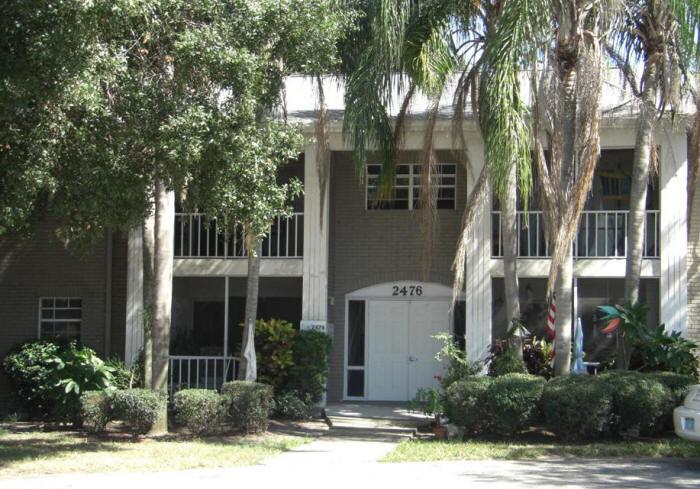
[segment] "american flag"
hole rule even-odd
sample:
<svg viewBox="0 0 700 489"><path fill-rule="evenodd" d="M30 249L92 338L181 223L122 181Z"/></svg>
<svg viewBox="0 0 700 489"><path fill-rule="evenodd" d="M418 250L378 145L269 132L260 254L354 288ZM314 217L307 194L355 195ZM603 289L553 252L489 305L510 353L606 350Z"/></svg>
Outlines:
<svg viewBox="0 0 700 489"><path fill-rule="evenodd" d="M553 344L552 355L552 362L554 361L555 353L556 353L555 346L555 340L556 334L555 329L556 307L556 302L553 294L550 303L549 310L547 316L546 329L551 339Z"/></svg>

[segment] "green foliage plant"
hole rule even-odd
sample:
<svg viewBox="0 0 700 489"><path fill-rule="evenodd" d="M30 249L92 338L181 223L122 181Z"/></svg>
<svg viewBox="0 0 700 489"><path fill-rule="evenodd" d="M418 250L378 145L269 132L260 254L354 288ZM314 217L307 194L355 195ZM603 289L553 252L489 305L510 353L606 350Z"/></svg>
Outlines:
<svg viewBox="0 0 700 489"><path fill-rule="evenodd" d="M112 418L111 398L109 393L102 391L83 391L80 396L80 416L83 429L91 433L101 433L105 431L107 424Z"/></svg>
<svg viewBox="0 0 700 489"><path fill-rule="evenodd" d="M293 363L290 369L284 390L295 392L303 398L309 397L312 403L318 403L322 399L329 370L328 356L331 350L332 344L331 336L323 332L311 330L297 331L293 338L292 357Z"/></svg>
<svg viewBox="0 0 700 489"><path fill-rule="evenodd" d="M520 373L510 373L494 378L486 391L486 405L493 419L493 429L501 434L508 435L515 434L530 427L539 415L540 400L546 380L541 377Z"/></svg>
<svg viewBox="0 0 700 489"><path fill-rule="evenodd" d="M473 434L480 434L488 430L492 417L487 407L486 400L487 391L493 379L487 376L475 375L462 378L450 384L446 389L446 413L451 422L465 429L466 433Z"/></svg>
<svg viewBox="0 0 700 489"><path fill-rule="evenodd" d="M612 417L612 392L609 385L599 377L583 375L572 375L568 377L556 377L545 384L543 391L541 403L545 427L562 439L568 441L596 440L602 437L608 433Z"/></svg>
<svg viewBox="0 0 700 489"><path fill-rule="evenodd" d="M221 392L227 399L229 419L235 429L247 433L265 431L268 425L268 421L274 406L274 392L272 386L260 383L241 381L233 381L222 384Z"/></svg>
<svg viewBox="0 0 700 489"><path fill-rule="evenodd" d="M700 364L696 352L698 348L697 343L690 339L682 337L680 332L676 331L668 333L662 325L653 330L644 340L635 345L640 355L641 364L638 369L644 371L666 371L698 378Z"/></svg>
<svg viewBox="0 0 700 489"><path fill-rule="evenodd" d="M167 394L161 392L148 389L129 389L115 391L112 395L112 408L114 419L121 420L128 424L133 434L144 434L150 431L165 411L167 408Z"/></svg>
<svg viewBox="0 0 700 489"><path fill-rule="evenodd" d="M117 389L121 389L121 390L141 387L142 383L142 365L140 361L135 361L130 368L126 367L122 359L116 356L112 356L105 364L112 369L112 385Z"/></svg>
<svg viewBox="0 0 700 489"><path fill-rule="evenodd" d="M489 363L488 372L488 376L497 377L512 373L525 373L526 369L521 352L506 343L502 350L492 353Z"/></svg>
<svg viewBox="0 0 700 489"><path fill-rule="evenodd" d="M23 343L12 348L2 361L3 370L10 384L13 401L32 419L41 418L47 418L51 413L56 402L53 393L55 386L52 381L55 364L54 360L59 351L67 346L44 340L34 340Z"/></svg>
<svg viewBox="0 0 700 489"><path fill-rule="evenodd" d="M257 357L258 373L258 379L262 382L271 385L277 390L286 383L289 371L293 364L293 340L295 333L293 325L287 321L279 319L264 320L259 318L256 322L255 335L255 348Z"/></svg>
<svg viewBox="0 0 700 489"><path fill-rule="evenodd" d="M483 368L483 363L477 361L473 362L468 360L466 352L460 348L458 344L450 333L442 332L432 337L442 342L442 346L436 355L436 360L446 364L447 372L445 376L441 378L441 385L446 389L453 382L480 373Z"/></svg>
<svg viewBox="0 0 700 489"><path fill-rule="evenodd" d="M228 398L214 390L202 389L184 389L175 393L173 397L174 417L176 423L187 428L192 433L196 435L206 435L218 433L224 429L228 408Z"/></svg>
<svg viewBox="0 0 700 489"><path fill-rule="evenodd" d="M433 416L435 426L440 426L442 419L446 412L446 406L445 397L439 389L434 387L428 388L419 388L416 393L415 397L409 402L409 410L419 410L424 414L428 416Z"/></svg>

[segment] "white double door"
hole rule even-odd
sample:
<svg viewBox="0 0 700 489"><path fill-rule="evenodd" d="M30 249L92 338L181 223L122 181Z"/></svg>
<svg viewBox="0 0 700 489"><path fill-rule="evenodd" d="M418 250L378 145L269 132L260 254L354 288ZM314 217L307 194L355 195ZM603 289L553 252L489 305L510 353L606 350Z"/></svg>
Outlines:
<svg viewBox="0 0 700 489"><path fill-rule="evenodd" d="M444 366L434 358L442 345L433 336L441 332L450 332L449 313L449 302L445 300L369 300L368 316L369 327L368 344L368 400L403 401L413 399L418 388L436 386L438 382L435 377L444 375Z"/></svg>

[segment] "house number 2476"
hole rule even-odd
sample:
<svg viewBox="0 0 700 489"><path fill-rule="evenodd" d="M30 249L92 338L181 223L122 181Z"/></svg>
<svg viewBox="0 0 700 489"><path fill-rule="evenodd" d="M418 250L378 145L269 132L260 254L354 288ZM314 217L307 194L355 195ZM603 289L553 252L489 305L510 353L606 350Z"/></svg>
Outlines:
<svg viewBox="0 0 700 489"><path fill-rule="evenodd" d="M421 285L412 285L404 286L392 285L392 296L420 296L424 293Z"/></svg>

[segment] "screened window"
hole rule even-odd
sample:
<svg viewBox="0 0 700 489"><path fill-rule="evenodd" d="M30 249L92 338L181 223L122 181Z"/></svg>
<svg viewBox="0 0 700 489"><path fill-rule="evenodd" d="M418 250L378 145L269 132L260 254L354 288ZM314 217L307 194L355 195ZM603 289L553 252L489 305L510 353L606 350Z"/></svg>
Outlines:
<svg viewBox="0 0 700 489"><path fill-rule="evenodd" d="M396 166L396 173L390 195L386 198L379 200L377 196L377 190L381 168L380 164L371 164L367 166L366 181L366 201L367 209L416 209L420 207L421 164L401 164ZM438 209L456 209L456 164L437 164L435 173L432 178L432 184L435 189Z"/></svg>
<svg viewBox="0 0 700 489"><path fill-rule="evenodd" d="M82 300L79 298L62 298L55 297L51 298L41 298L39 304L39 337L43 339L52 339L59 338L71 340L76 339L80 339L82 316Z"/></svg>

